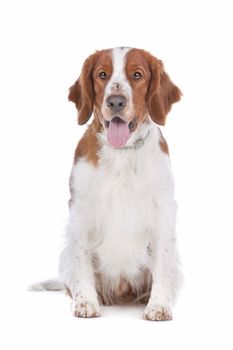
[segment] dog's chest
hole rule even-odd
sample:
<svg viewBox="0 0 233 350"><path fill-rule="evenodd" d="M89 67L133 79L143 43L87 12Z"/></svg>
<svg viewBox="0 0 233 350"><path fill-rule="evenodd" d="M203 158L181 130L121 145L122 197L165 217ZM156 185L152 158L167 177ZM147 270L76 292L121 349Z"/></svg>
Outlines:
<svg viewBox="0 0 233 350"><path fill-rule="evenodd" d="M165 189L169 191L170 183L170 177L169 162L166 156L161 153L158 146L158 142L152 134L141 149L118 150L105 146L99 151L99 161L96 167L92 165L84 159L78 162L73 171L72 181L75 214L80 217L88 228L90 244L98 258L99 269L109 276L118 276L123 274L135 277L144 267L148 266L150 259L151 232L155 232L157 212L156 200Z"/></svg>
<svg viewBox="0 0 233 350"><path fill-rule="evenodd" d="M126 152L117 150L111 151L105 150L102 155L98 169L96 170L95 183L93 190L93 195L96 206L97 225L98 227L98 217L103 218L104 216L105 227L110 226L109 229L113 233L120 228L124 231L130 232L140 226L141 217L147 212L148 207L151 203L151 196L155 190L153 181L151 178L145 156L134 151L130 151Z"/></svg>
<svg viewBox="0 0 233 350"><path fill-rule="evenodd" d="M115 150L114 154L105 150L102 155L99 166L95 175L95 185L92 192L93 198L92 198L95 220L95 227L93 231L93 239L97 244L95 250L99 258L101 270L106 271L110 275L114 275L125 273L128 275L136 275L142 266L148 264L148 250L153 213L154 183L148 168L149 164L146 160L145 155L134 150L126 152Z"/></svg>

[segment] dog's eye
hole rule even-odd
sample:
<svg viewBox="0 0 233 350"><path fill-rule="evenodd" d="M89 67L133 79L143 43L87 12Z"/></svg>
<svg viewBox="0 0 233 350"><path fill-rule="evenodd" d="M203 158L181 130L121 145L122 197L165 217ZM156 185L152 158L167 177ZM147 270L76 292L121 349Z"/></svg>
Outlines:
<svg viewBox="0 0 233 350"><path fill-rule="evenodd" d="M140 72L136 71L135 73L134 71L133 78L135 80L139 80L142 76L142 74Z"/></svg>
<svg viewBox="0 0 233 350"><path fill-rule="evenodd" d="M106 72L102 71L99 73L99 77L104 80L105 78L106 80L107 76Z"/></svg>

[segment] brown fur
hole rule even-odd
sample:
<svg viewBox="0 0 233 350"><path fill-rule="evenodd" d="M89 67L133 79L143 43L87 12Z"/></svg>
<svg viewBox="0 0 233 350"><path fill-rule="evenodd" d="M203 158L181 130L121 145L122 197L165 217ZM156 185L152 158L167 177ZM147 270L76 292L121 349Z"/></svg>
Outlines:
<svg viewBox="0 0 233 350"><path fill-rule="evenodd" d="M103 51L99 58L96 62L95 66L93 69L93 73L92 78L95 95L95 115L99 117L99 118L101 122L101 108L103 103L105 87L108 82L108 81L112 74L113 70L111 55L111 52L108 50L104 50L106 51ZM99 77L99 75L101 71L105 72L107 76L108 77L104 80Z"/></svg>
<svg viewBox="0 0 233 350"><path fill-rule="evenodd" d="M82 69L80 76L73 86L71 86L68 98L70 101L74 102L78 111L78 122L80 125L84 124L88 121L92 114L95 100L95 94L93 84L92 76L95 65L99 58L103 52L98 50L97 52L88 57L84 63Z"/></svg>
<svg viewBox="0 0 233 350"><path fill-rule="evenodd" d="M141 50L148 63L150 71L150 80L148 92L147 97L147 103L148 111L153 121L160 125L165 125L166 117L171 108L172 104L179 101L182 95L180 90L171 80L168 75L164 70L162 61L153 56L147 52L143 50Z"/></svg>
<svg viewBox="0 0 233 350"><path fill-rule="evenodd" d="M169 155L169 150L168 145L165 139L163 139L159 141L159 144L162 151L168 155Z"/></svg>
<svg viewBox="0 0 233 350"><path fill-rule="evenodd" d="M127 54L126 73L127 77L129 80L133 90L133 97L135 112L138 119L138 124L144 121L144 117L147 112L148 111L153 121L160 125L164 125L166 120L166 116L170 110L173 103L178 102L180 99L182 94L178 87L172 82L168 75L164 70L162 61L153 56L149 53L143 50L133 49ZM132 79L133 72L139 71L142 75L142 79L136 80Z"/></svg>
<svg viewBox="0 0 233 350"><path fill-rule="evenodd" d="M72 294L70 290L67 286L65 286L66 293L72 300L72 297L73 299Z"/></svg>
<svg viewBox="0 0 233 350"><path fill-rule="evenodd" d="M77 162L79 158L84 157L94 165L96 166L98 163L98 150L100 146L99 143L97 136L97 132L100 132L101 128L101 125L97 119L94 119L93 121L83 136L80 140L75 151L74 160L75 164Z"/></svg>
<svg viewBox="0 0 233 350"><path fill-rule="evenodd" d="M148 64L144 55L144 51L136 49L132 49L127 55L126 68L126 75L129 81L133 91L133 102L135 115L137 122L138 127L143 123L147 115L147 110L146 97L148 89L150 78L150 73ZM136 81L133 77L133 75L136 71L142 73L142 78Z"/></svg>
<svg viewBox="0 0 233 350"><path fill-rule="evenodd" d="M130 286L128 282L123 278L121 278L119 284L119 285L116 291L116 295L120 298L125 296L129 294L130 290Z"/></svg>
<svg viewBox="0 0 233 350"><path fill-rule="evenodd" d="M164 137L163 136L163 135L160 129L159 128L160 136L160 142L159 140L160 149L169 156L169 148L167 143Z"/></svg>
<svg viewBox="0 0 233 350"><path fill-rule="evenodd" d="M163 137L163 135L161 139L159 142L160 149L169 156L169 150L167 142Z"/></svg>
<svg viewBox="0 0 233 350"><path fill-rule="evenodd" d="M135 116L137 123L135 130L145 121L148 111L153 121L164 126L166 119L166 114L170 111L172 104L180 100L181 96L181 92L177 86L172 82L168 75L164 70L162 61L143 50L137 49L133 49L127 54L126 61L126 74L133 91L133 100ZM98 163L98 150L100 146L95 133L100 132L103 122L103 117L101 112L101 108L103 101L105 87L111 77L113 69L110 50L97 51L85 61L79 78L70 89L69 100L74 102L78 110L78 123L83 124L87 122L91 116L94 109L94 120L80 141L75 152L75 162L81 157L86 157L86 159L96 166ZM168 154L168 148L165 140L161 139L160 144L161 150ZM132 79L135 71L139 71L143 77L138 80ZM101 71L105 71L107 75L106 79L101 79L99 75Z"/></svg>

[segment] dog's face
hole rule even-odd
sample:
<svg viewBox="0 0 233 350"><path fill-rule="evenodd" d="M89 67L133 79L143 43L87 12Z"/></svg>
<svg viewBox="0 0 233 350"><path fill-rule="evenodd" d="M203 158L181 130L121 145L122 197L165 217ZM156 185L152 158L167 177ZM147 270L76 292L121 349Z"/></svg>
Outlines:
<svg viewBox="0 0 233 350"><path fill-rule="evenodd" d="M123 148L130 137L150 115L153 121L161 125L165 124L166 116L171 107L172 103L179 101L181 93L178 87L173 84L168 75L164 72L162 62L143 50L126 48L116 48L114 49L99 51L92 55L85 61L80 77L70 89L69 99L75 103L78 110L78 120L79 124L83 124L87 122L94 111L95 118L97 118L102 127L106 129L108 141L114 148Z"/></svg>

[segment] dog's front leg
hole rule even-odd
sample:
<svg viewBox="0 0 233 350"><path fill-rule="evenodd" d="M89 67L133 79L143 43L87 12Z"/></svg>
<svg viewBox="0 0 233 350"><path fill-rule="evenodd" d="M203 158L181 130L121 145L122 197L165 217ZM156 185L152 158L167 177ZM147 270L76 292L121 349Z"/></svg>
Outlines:
<svg viewBox="0 0 233 350"><path fill-rule="evenodd" d="M75 317L95 317L100 316L100 308L95 287L95 281L92 260L92 253L88 238L89 229L90 229L88 221L79 219L83 216L76 213L72 213L73 210L71 209L70 221L68 231L68 242L67 246L61 255L60 264L60 270L62 278L73 300L72 303L72 312Z"/></svg>
<svg viewBox="0 0 233 350"><path fill-rule="evenodd" d="M153 320L159 321L172 319L172 306L174 302L176 290L176 279L177 265L175 231L176 211L176 203L171 200L161 200L156 203L156 229L152 236L152 248L153 250L151 266L151 272L153 281L151 293L149 301L144 313L144 319Z"/></svg>

